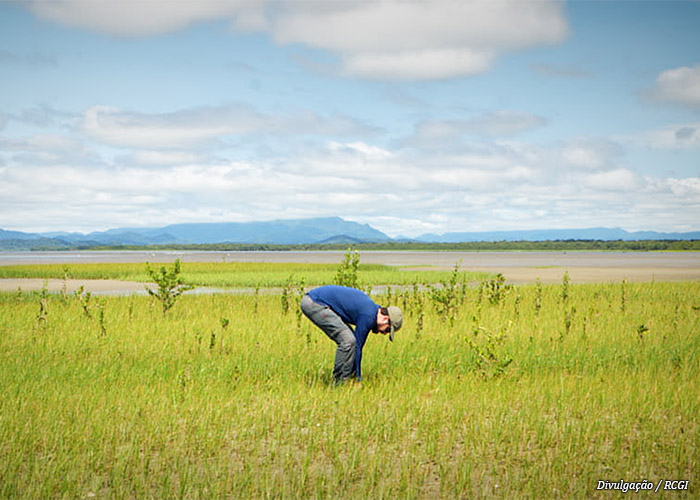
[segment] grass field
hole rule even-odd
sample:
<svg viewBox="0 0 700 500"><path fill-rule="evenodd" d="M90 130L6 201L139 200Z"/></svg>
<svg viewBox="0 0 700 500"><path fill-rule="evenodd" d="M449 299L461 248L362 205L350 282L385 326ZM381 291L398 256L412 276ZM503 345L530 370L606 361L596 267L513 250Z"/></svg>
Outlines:
<svg viewBox="0 0 700 500"><path fill-rule="evenodd" d="M219 263L192 262L183 266L182 276L185 282L197 286L230 287L283 287L291 277L297 280L304 278L306 284L313 286L331 283L338 268L338 264L315 264L235 262ZM74 264L14 265L0 266L0 278L87 279L110 279L147 282L151 281L146 266L142 263L101 263L99 264ZM410 285L416 282L439 282L449 278L450 271L433 271L402 269L386 265L374 264L360 264L359 273L363 281L369 284L397 284ZM486 273L474 272L465 272L467 279L478 280L490 276ZM172 265L167 262L147 264L153 269Z"/></svg>
<svg viewBox="0 0 700 500"><path fill-rule="evenodd" d="M597 490L598 482L688 480L688 490L639 493L654 498L698 497L700 386L700 282L535 285L510 288L493 278L465 286L474 276L462 276L440 288L406 286L375 297L378 303L403 306L406 320L394 343L372 334L363 352L363 384L330 385L334 344L298 312L299 288L287 287L287 295L184 295L166 315L150 296L103 297L19 292L0 294L0 497L6 498L510 498L621 497L623 493ZM308 284L316 282L300 269L284 266L252 284L284 285L292 275ZM195 266L187 263L182 273L195 283ZM364 283L374 279L366 268L359 273Z"/></svg>

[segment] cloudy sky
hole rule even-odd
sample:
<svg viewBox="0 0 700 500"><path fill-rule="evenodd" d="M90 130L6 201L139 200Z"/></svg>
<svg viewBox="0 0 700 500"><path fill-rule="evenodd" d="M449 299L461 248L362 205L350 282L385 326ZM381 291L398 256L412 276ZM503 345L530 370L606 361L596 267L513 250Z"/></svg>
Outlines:
<svg viewBox="0 0 700 500"><path fill-rule="evenodd" d="M0 229L27 231L88 231L187 222L248 221L333 216L368 224L393 236L414 236L429 232L554 228L619 227L629 230L688 231L700 228L700 1L402 0L0 0Z"/></svg>

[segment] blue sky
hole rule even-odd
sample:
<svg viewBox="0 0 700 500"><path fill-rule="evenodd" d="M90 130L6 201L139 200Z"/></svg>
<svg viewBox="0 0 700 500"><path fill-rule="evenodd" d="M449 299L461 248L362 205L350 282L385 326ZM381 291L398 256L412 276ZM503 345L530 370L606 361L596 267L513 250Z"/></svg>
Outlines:
<svg viewBox="0 0 700 500"><path fill-rule="evenodd" d="M92 231L117 227L156 226L184 222L250 221L333 216L370 224L392 236L447 232L552 228L619 227L629 230L700 231L700 24L700 1L360 0L149 0L126 2L99 0L0 0L0 228L24 231Z"/></svg>

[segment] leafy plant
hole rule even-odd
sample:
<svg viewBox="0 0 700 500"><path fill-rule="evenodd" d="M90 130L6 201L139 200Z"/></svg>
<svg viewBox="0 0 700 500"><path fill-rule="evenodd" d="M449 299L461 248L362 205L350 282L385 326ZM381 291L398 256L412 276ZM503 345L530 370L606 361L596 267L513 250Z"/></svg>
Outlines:
<svg viewBox="0 0 700 500"><path fill-rule="evenodd" d="M107 332L105 320L105 300L103 299L97 301L97 319L100 329L100 335L103 337L107 335Z"/></svg>
<svg viewBox="0 0 700 500"><path fill-rule="evenodd" d="M423 332L425 320L424 301L424 294L421 290L420 292L417 284L414 284L413 289L413 303L415 308L416 328L416 339L419 339L422 332ZM404 305L404 311L406 308Z"/></svg>
<svg viewBox="0 0 700 500"><path fill-rule="evenodd" d="M564 319L564 329L560 336L560 340L563 340L570 333L574 320L576 313L576 307L573 306L565 310Z"/></svg>
<svg viewBox="0 0 700 500"><path fill-rule="evenodd" d="M428 285L429 292L428 293L430 298L433 302L438 313L443 319L454 325L461 296L461 288L458 282L460 273L459 272L460 261L454 265L449 280L442 281L440 287Z"/></svg>
<svg viewBox="0 0 700 500"><path fill-rule="evenodd" d="M82 307L84 315L89 318L92 317L90 309L90 304L92 296L91 292L85 290L84 286L81 285L74 293L75 298L79 301Z"/></svg>
<svg viewBox="0 0 700 500"><path fill-rule="evenodd" d="M297 283L294 292L295 313L296 319L296 326L297 332L301 332L302 326L302 321L303 313L300 306L302 298L303 298L306 292L305 283L305 279L301 278ZM311 342L311 338L309 333L307 329L307 343L310 344Z"/></svg>
<svg viewBox="0 0 700 500"><path fill-rule="evenodd" d="M481 326L476 325L473 331L473 337L464 337L468 345L476 355L475 360L477 368L483 378L495 378L505 374L508 367L513 360L506 352L500 352L499 346L505 341L508 328L510 323L497 333L493 333Z"/></svg>
<svg viewBox="0 0 700 500"><path fill-rule="evenodd" d="M535 302L534 300L535 315L538 315L542 307L542 295L543 289L541 279L537 278L535 286Z"/></svg>
<svg viewBox="0 0 700 500"><path fill-rule="evenodd" d="M148 294L162 303L163 314L166 314L175 304L180 295L186 291L194 289L194 286L185 284L181 276L181 268L180 261L178 258L174 263L173 267L167 270L164 265L158 271L154 270L147 263L147 271L152 280L159 286L157 291L147 288Z"/></svg>
<svg viewBox="0 0 700 500"><path fill-rule="evenodd" d="M294 280L293 276L290 276L282 289L282 292L280 297L280 301L283 313L283 314L287 315L289 311L290 306L290 302L291 296Z"/></svg>
<svg viewBox="0 0 700 500"><path fill-rule="evenodd" d="M343 260L337 270L334 278L333 283L337 285L355 288L360 288L358 280L358 274L360 258L358 251L350 249L348 249L344 256Z"/></svg>
<svg viewBox="0 0 700 500"><path fill-rule="evenodd" d="M505 284L505 277L500 273L493 279L484 281L484 289L489 302L493 305L497 305L502 302L513 287Z"/></svg>
<svg viewBox="0 0 700 500"><path fill-rule="evenodd" d="M561 298L562 304L566 304L569 298L570 292L570 277L567 269L564 274L562 279Z"/></svg>
<svg viewBox="0 0 700 500"><path fill-rule="evenodd" d="M44 297L40 299L39 304L40 308L39 312L36 317L37 317L37 323L39 327L45 327L48 315L48 297Z"/></svg>
<svg viewBox="0 0 700 500"><path fill-rule="evenodd" d="M65 300L67 296L67 283L70 278L71 278L69 266L65 265L64 265L62 269L63 270L62 285L61 292L60 294L61 298Z"/></svg>

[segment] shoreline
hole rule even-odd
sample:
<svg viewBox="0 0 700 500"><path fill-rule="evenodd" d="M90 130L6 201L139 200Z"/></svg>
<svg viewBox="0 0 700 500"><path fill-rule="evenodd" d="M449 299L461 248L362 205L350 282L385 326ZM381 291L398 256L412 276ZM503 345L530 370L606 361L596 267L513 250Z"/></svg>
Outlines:
<svg viewBox="0 0 700 500"><path fill-rule="evenodd" d="M458 262L462 271L480 271L504 275L508 283L519 285L534 284L538 280L544 284L561 283L565 272L569 274L570 282L574 284L592 283L649 282L700 281L700 252L599 252L581 251L525 252L521 251L495 252L435 252L365 251L360 253L361 263L389 265L400 268L443 270L452 269ZM202 252L149 251L102 252L0 252L0 266L21 265L104 263L155 263L172 262L179 258L182 262L211 262L216 263L247 262L340 264L345 254L340 251ZM0 279L0 292L38 291L46 286L48 291L73 293L82 286L91 293L114 294L146 293L146 286L155 287L153 283L131 282L114 280L62 279L14 279ZM200 293L231 293L231 290L199 287Z"/></svg>
<svg viewBox="0 0 700 500"><path fill-rule="evenodd" d="M528 269L518 268L505 270L501 269L471 268L470 270L504 274L507 284L522 285L533 285L539 280L542 284L552 284L561 283L565 272L569 273L570 283L575 284L609 283L634 282L667 282L700 281L700 270L690 271L686 270L652 269L647 268L611 270L606 268L584 268L571 269L556 268L540 269ZM73 279L12 278L8 279L0 279L0 292L31 292L40 291L45 288L49 293L76 293L82 286L85 292L103 295L147 295L147 288L155 290L155 284L149 283L101 279ZM187 293L240 293L246 290L217 288L201 286Z"/></svg>

